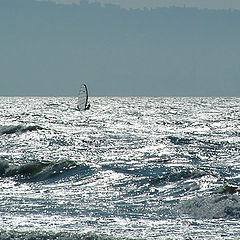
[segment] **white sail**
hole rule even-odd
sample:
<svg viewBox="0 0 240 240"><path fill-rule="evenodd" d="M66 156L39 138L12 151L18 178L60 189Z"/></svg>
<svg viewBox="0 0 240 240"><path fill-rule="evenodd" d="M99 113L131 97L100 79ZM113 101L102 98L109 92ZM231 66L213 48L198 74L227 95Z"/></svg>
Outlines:
<svg viewBox="0 0 240 240"><path fill-rule="evenodd" d="M88 99L88 93L87 86L84 84L83 83L80 89L78 99L77 106L78 110L85 110L89 108Z"/></svg>

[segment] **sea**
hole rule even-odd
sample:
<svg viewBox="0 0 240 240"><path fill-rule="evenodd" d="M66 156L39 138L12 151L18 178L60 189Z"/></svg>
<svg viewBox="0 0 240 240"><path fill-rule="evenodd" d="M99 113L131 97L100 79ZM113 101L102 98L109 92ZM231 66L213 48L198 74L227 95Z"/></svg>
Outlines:
<svg viewBox="0 0 240 240"><path fill-rule="evenodd" d="M240 239L240 98L208 97L90 97L91 109L79 112L76 108L77 99L73 97L0 97L0 239L70 239L93 240L115 240L126 239L133 240L174 239L178 240L211 239Z"/></svg>

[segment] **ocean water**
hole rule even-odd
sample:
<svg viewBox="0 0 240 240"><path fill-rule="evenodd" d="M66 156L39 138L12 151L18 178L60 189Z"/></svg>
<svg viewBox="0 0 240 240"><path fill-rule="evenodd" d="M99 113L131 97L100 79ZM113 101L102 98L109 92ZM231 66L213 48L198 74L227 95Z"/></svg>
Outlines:
<svg viewBox="0 0 240 240"><path fill-rule="evenodd" d="M0 239L111 239L240 239L240 102L240 98L158 98L136 97L132 98L106 97L90 98L91 110L81 112L76 110L76 98L46 97L0 97Z"/></svg>

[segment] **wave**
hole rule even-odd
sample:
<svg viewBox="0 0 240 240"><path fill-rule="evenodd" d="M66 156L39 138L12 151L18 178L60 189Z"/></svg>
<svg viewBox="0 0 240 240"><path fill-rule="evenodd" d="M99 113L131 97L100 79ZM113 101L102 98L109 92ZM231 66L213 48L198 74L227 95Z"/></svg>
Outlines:
<svg viewBox="0 0 240 240"><path fill-rule="evenodd" d="M53 240L57 239L62 240L68 239L77 240L81 239L82 240L116 240L120 238L117 238L98 234L89 232L90 233L82 233L62 232L54 232L48 231L50 232L40 231L34 231L20 232L12 230L8 231L6 230L0 229L0 240L4 239L9 239L13 240L18 239L32 240L33 239L40 240L44 239Z"/></svg>
<svg viewBox="0 0 240 240"><path fill-rule="evenodd" d="M191 139L186 138L182 138L174 136L169 136L168 139L169 139L171 143L178 145L190 144L192 141Z"/></svg>
<svg viewBox="0 0 240 240"><path fill-rule="evenodd" d="M182 181L192 179L197 179L207 175L212 175L212 173L203 169L187 167L173 167L173 168L166 166L147 167L133 168L129 169L128 167L118 167L113 164L108 164L110 165L103 165L102 168L107 170L111 170L118 173L122 173L127 175L131 175L140 178L145 178L149 184L154 186L164 184Z"/></svg>
<svg viewBox="0 0 240 240"><path fill-rule="evenodd" d="M4 178L9 177L16 177L20 180L36 181L53 180L67 178L73 175L77 175L83 177L88 175L92 173L90 167L84 164L80 165L73 161L66 160L55 162L34 162L21 165L17 166L11 165L5 160L1 160L0 163L0 177Z"/></svg>
<svg viewBox="0 0 240 240"><path fill-rule="evenodd" d="M40 130L44 129L40 126L36 125L31 126L15 125L8 125L4 126L0 126L0 135L9 134L19 133L23 133L29 131L33 131Z"/></svg>
<svg viewBox="0 0 240 240"><path fill-rule="evenodd" d="M201 178L203 176L208 175L208 173L201 170L196 169L180 168L173 168L175 169L171 169L170 172L166 172L163 176L156 177L149 180L149 184L155 186L161 184L163 184L175 182L186 180L193 179Z"/></svg>
<svg viewBox="0 0 240 240"><path fill-rule="evenodd" d="M232 219L240 219L240 201L239 197L240 189L236 186L226 185L222 185L216 190L211 193L206 194L202 196L196 196L190 199L185 200L180 203L178 207L179 211L182 213L197 219L217 219L221 218Z"/></svg>

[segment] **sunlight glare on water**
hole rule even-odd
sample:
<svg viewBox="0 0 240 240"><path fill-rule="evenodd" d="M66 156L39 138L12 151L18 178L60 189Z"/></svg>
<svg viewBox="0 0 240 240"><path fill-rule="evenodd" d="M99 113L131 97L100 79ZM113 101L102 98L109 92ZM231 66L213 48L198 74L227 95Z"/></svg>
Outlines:
<svg viewBox="0 0 240 240"><path fill-rule="evenodd" d="M27 238L29 234L38 238L45 236L52 240L57 236L74 239L132 239L234 239L240 236L239 220L240 216L239 186L240 178L239 160L240 138L239 98L158 98L136 97L132 98L108 97L90 98L91 109L87 111L76 111L76 98L18 97L1 97L0 106L0 180L1 184L0 199L0 236L21 236Z"/></svg>

